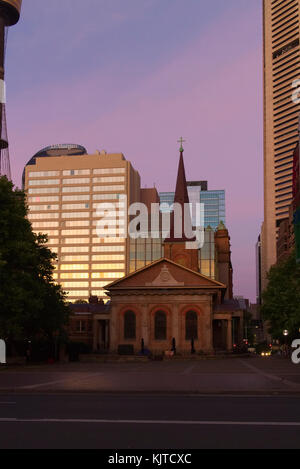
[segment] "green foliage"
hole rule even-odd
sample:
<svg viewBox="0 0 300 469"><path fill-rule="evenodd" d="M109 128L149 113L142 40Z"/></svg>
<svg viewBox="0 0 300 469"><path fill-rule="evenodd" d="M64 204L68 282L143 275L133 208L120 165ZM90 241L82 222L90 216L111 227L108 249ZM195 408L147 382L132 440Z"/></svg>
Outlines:
<svg viewBox="0 0 300 469"><path fill-rule="evenodd" d="M61 331L68 318L68 309L65 303L65 297L60 286L55 285L53 279L53 272L54 268L52 264L57 257L46 247L47 237L41 234L35 235L32 231L31 225L26 217L27 211L24 192L13 188L13 184L4 177L0 177L0 305L0 336L4 338L19 339L32 338L38 335L50 338Z"/></svg>
<svg viewBox="0 0 300 469"><path fill-rule="evenodd" d="M262 296L263 302L261 311L264 319L269 321L270 327L270 332L274 338L282 338L283 330L287 329L289 333L289 339L299 336L300 320L300 264L296 263L295 253L292 253L287 260L276 265L271 268L268 274L268 278L269 282L267 287Z"/></svg>

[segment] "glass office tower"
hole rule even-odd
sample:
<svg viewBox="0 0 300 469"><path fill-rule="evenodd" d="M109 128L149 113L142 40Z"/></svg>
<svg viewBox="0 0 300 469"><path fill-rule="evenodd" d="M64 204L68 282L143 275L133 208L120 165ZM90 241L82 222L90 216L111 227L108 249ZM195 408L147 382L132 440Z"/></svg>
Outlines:
<svg viewBox="0 0 300 469"><path fill-rule="evenodd" d="M209 226L215 231L221 221L226 225L225 195L225 190L208 190L207 181L191 181L187 183L189 200L192 205L191 211L193 227L197 225L195 207L196 209L196 203L202 203L204 206L204 225L205 229ZM161 211L165 213L171 210L174 200L174 192L160 192L160 203L163 204Z"/></svg>

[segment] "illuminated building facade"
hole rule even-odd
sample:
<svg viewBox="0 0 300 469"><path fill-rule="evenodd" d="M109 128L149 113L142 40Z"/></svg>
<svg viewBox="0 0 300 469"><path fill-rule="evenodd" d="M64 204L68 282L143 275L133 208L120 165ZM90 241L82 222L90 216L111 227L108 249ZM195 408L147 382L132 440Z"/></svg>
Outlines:
<svg viewBox="0 0 300 469"><path fill-rule="evenodd" d="M92 294L106 302L107 298L103 287L114 280L124 276L127 272L126 260L129 246L123 232L127 224L127 209L129 204L139 200L140 194L140 176L122 154L108 154L104 151L89 155L84 148L78 145L55 145L42 150L32 157L24 169L23 184L26 191L29 210L28 216L36 233L44 233L48 235L48 245L58 256L54 276L68 294L68 299L72 302L79 299L87 300ZM101 203L110 203L115 204L117 216L117 229L111 228L112 236L107 237L107 229L103 232L96 228L101 217L97 211Z"/></svg>

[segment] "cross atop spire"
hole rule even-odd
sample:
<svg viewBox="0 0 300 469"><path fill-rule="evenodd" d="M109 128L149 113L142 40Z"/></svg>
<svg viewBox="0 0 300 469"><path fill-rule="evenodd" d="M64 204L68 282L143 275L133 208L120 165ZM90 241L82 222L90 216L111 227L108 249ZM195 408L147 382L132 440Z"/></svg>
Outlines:
<svg viewBox="0 0 300 469"><path fill-rule="evenodd" d="M180 152L183 152L184 151L183 147L183 143L184 143L187 141L182 138L184 137L180 137L180 140L179 138L178 143L182 144L180 146Z"/></svg>
<svg viewBox="0 0 300 469"><path fill-rule="evenodd" d="M174 200L174 204L177 204L181 206L182 212L180 224L181 226L181 237L175 237L175 226L174 210L171 214L171 221L170 232L169 236L165 240L165 242L179 242L194 241L196 238L187 238L185 232L185 228L189 228L192 229L192 223L189 209L188 211L185 210L185 205L189 205L189 199L185 171L183 154L184 148L183 150L182 144L184 141L182 136L179 141L181 145L178 169L176 186Z"/></svg>

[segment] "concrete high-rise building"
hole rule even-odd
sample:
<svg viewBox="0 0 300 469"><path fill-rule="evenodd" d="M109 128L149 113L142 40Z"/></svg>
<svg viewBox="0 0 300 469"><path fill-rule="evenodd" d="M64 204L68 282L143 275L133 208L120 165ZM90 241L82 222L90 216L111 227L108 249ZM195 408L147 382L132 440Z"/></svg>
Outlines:
<svg viewBox="0 0 300 469"><path fill-rule="evenodd" d="M289 207L292 201L293 154L298 138L298 123L300 107L300 27L299 23L300 7L300 0L263 0L264 54L264 220L261 233L262 265L262 288L266 288L266 273L276 261L276 239L280 222L289 217Z"/></svg>
<svg viewBox="0 0 300 469"><path fill-rule="evenodd" d="M80 299L87 300L91 295L107 300L103 287L114 280L123 277L128 271L127 261L130 241L123 235L123 230L127 228L127 205L140 200L140 176L122 154L108 154L104 151L93 154L87 154L86 149L78 145L53 145L42 150L32 157L25 167L23 177L23 186L26 191L29 210L28 216L35 232L48 234L48 244L52 251L57 253L58 259L55 268L54 278L68 294L68 300L73 301ZM101 216L98 210L101 203L115 203L117 215L117 229L104 227L99 229L98 223ZM107 236L108 230L112 230L111 236Z"/></svg>

